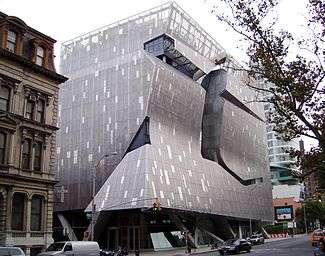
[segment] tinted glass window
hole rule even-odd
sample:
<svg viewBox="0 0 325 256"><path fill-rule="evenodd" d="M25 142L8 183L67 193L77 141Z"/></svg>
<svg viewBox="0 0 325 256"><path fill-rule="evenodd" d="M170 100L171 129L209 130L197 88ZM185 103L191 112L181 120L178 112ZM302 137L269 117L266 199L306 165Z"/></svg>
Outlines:
<svg viewBox="0 0 325 256"><path fill-rule="evenodd" d="M41 122L43 122L44 110L44 105L45 105L43 100L39 100L37 106L36 121Z"/></svg>
<svg viewBox="0 0 325 256"><path fill-rule="evenodd" d="M34 147L34 170L39 171L41 170L41 157L42 147L41 143L36 143Z"/></svg>
<svg viewBox="0 0 325 256"><path fill-rule="evenodd" d="M65 249L64 247L64 251L72 251L72 245L70 244L66 244Z"/></svg>
<svg viewBox="0 0 325 256"><path fill-rule="evenodd" d="M46 250L47 251L61 251L63 248L65 243L54 243L50 245Z"/></svg>
<svg viewBox="0 0 325 256"><path fill-rule="evenodd" d="M7 50L14 52L15 52L16 42L16 38L17 36L15 32L9 30L7 36L7 44L6 46Z"/></svg>
<svg viewBox="0 0 325 256"><path fill-rule="evenodd" d="M34 103L31 101L27 101L27 103L25 115L26 118L31 119L33 118Z"/></svg>
<svg viewBox="0 0 325 256"><path fill-rule="evenodd" d="M42 197L38 196L33 196L31 206L31 230L34 231L39 231L41 230L42 212Z"/></svg>
<svg viewBox="0 0 325 256"><path fill-rule="evenodd" d="M4 86L1 86L0 89L0 110L7 111L8 111L9 105L10 89Z"/></svg>
<svg viewBox="0 0 325 256"><path fill-rule="evenodd" d="M28 140L26 139L23 144L23 157L22 161L23 169L30 169L30 156L31 144L30 140Z"/></svg>
<svg viewBox="0 0 325 256"><path fill-rule="evenodd" d="M24 226L24 217L25 199L25 195L20 193L15 193L13 197L12 206L12 229L15 230L23 230Z"/></svg>
<svg viewBox="0 0 325 256"><path fill-rule="evenodd" d="M5 155L6 141L6 134L1 132L0 133L0 163L3 164L5 159Z"/></svg>

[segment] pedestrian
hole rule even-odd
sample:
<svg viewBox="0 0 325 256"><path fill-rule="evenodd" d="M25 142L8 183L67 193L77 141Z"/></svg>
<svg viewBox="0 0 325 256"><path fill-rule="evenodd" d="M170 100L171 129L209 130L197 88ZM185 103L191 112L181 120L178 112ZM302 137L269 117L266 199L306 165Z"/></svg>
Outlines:
<svg viewBox="0 0 325 256"><path fill-rule="evenodd" d="M321 239L320 240L317 247L314 250L314 256L325 256L325 242L323 238Z"/></svg>

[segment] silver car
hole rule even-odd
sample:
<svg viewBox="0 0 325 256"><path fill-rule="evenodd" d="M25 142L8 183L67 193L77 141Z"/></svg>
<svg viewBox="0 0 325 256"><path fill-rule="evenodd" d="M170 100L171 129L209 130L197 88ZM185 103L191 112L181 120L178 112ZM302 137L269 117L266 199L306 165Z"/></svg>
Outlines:
<svg viewBox="0 0 325 256"><path fill-rule="evenodd" d="M25 254L21 248L17 247L0 247L0 256L25 256Z"/></svg>
<svg viewBox="0 0 325 256"><path fill-rule="evenodd" d="M264 238L262 234L254 234L256 235L252 235L250 239L250 242L253 244L264 244Z"/></svg>

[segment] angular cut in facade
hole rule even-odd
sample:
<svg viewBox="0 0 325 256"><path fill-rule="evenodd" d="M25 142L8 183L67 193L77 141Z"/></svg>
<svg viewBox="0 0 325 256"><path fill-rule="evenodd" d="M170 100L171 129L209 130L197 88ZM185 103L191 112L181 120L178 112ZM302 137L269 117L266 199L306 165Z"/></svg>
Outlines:
<svg viewBox="0 0 325 256"><path fill-rule="evenodd" d="M249 103L255 95L244 84L245 74L216 64L226 56L224 49L175 3L169 3L89 33L64 43L61 54L61 71L72 79L63 85L60 94L59 132L58 139L57 177L65 190L64 203L56 205L57 217L54 222L58 230L65 228L69 229L68 237L81 239L89 224L85 217L77 223L75 216L84 216L84 210L91 211L91 179L93 170L97 173L95 202L97 209L95 232L95 239L108 248L113 249L119 245L126 246L132 250L138 249L183 246L180 231L189 231L189 241L195 245L221 237L225 238L236 233L241 236L249 232L249 220L253 219L253 229L259 221L271 221L273 217L271 188L268 165L264 122L261 118L263 114L263 104ZM163 209L157 213L150 210L157 197ZM96 171L94 167L103 155L108 155ZM230 59L229 64L235 65L234 61ZM56 239L62 239L58 233Z"/></svg>

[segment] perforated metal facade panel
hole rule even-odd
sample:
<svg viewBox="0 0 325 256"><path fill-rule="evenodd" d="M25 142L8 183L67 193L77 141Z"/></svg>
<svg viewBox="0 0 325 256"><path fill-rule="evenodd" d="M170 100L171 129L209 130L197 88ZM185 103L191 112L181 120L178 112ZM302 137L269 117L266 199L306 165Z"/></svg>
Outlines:
<svg viewBox="0 0 325 256"><path fill-rule="evenodd" d="M209 92L202 87L199 81L195 81L159 59L143 50L144 43L160 35L165 34L173 38L176 49L207 74L215 67L214 61L225 56L223 48L208 35L203 29L175 4L171 3L124 20L64 43L61 55L61 72L70 77L69 81L62 86L60 97L60 130L58 137L57 177L68 190L65 203L57 206L57 210L84 209L90 203L91 187L91 176L98 159L103 155L118 152L115 156L108 157L97 173L97 186L96 205L101 210L139 208L152 206L152 201L144 199L158 197L163 207L210 213L228 216L268 220L272 219L270 174L267 159L265 131L265 124L232 102L224 99L220 94L224 89L242 102L255 96L242 83L239 72L226 71L224 76L214 87L223 89L215 95L214 102L209 102ZM202 137L202 130L206 134L210 129L217 129L218 143L211 141L218 149L223 160L231 170L243 179L263 178L263 183L247 186L243 185L218 163L202 157L201 150L206 150L201 145L208 145L207 137ZM146 116L150 117L149 126L150 143L124 154ZM263 112L263 106L256 103L244 104L260 117ZM218 102L220 108L209 120L205 120L206 109L210 106L213 112Z"/></svg>

